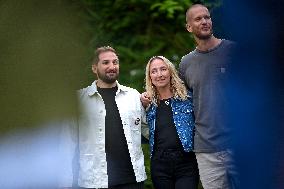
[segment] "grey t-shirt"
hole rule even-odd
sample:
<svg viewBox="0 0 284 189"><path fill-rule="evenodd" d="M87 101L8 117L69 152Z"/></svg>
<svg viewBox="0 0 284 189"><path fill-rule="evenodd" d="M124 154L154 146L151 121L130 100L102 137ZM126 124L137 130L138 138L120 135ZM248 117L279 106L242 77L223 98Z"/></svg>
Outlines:
<svg viewBox="0 0 284 189"><path fill-rule="evenodd" d="M196 49L183 57L180 64L179 69L180 76L187 86L193 93L193 100L195 119L195 128L196 126L194 141L194 148L195 152L215 152L227 149L230 142L230 125L228 121L228 101L226 93L228 92L228 74L232 60L232 55L235 44L234 42L226 40L222 40L218 46L208 51L204 52Z"/></svg>

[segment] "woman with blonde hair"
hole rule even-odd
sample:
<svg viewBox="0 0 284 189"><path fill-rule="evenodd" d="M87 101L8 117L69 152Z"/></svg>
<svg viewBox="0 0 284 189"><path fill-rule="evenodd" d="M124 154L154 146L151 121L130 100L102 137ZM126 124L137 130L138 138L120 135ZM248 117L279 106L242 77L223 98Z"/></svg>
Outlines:
<svg viewBox="0 0 284 189"><path fill-rule="evenodd" d="M193 147L194 121L192 102L190 94L181 80L178 76L177 72L173 64L166 58L162 56L154 56L149 61L146 67L146 76L145 80L146 84L146 92L142 94L148 98L150 103L147 109L147 120L149 127L149 138L151 154L151 176L155 189L197 189L199 180L197 164L195 155L192 151Z"/></svg>

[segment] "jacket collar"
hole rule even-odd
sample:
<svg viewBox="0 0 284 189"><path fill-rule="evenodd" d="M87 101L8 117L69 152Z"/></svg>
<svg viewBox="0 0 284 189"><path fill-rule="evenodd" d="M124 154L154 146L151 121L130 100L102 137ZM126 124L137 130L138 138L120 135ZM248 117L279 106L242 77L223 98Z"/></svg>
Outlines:
<svg viewBox="0 0 284 189"><path fill-rule="evenodd" d="M88 87L87 92L89 96L91 96L95 94L96 93L98 93L97 86L96 84L97 80L95 80L92 84L92 85ZM116 94L118 94L120 92L125 92L129 91L129 88L125 86L119 84L117 80L116 83L117 84L118 90Z"/></svg>

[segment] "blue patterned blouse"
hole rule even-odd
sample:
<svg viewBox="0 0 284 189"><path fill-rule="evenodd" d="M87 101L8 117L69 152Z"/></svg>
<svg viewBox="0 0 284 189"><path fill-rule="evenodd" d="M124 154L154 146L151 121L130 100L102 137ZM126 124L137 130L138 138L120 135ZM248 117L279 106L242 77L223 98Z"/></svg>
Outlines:
<svg viewBox="0 0 284 189"><path fill-rule="evenodd" d="M194 126L194 117L193 112L192 97L191 93L188 93L188 97L184 102L182 99L178 98L171 98L171 105L173 116L174 123L180 140L182 144L183 148L185 152L193 151ZM151 154L151 158L152 156L154 144L154 136L156 120L156 115L157 105L153 103L152 103L148 109L146 113L148 125L149 127L149 139Z"/></svg>

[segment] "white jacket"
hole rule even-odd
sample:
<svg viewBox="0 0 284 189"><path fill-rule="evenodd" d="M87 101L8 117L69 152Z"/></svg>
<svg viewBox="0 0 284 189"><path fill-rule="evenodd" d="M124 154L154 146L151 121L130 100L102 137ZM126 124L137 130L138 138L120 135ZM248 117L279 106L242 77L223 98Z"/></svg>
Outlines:
<svg viewBox="0 0 284 189"><path fill-rule="evenodd" d="M62 164L62 171L61 175L63 176L60 181L60 186L64 187L68 187L72 186L73 178L72 161L75 154L76 145L79 145L79 169L78 184L80 187L93 188L107 188L108 184L107 165L105 147L105 120L106 112L103 100L100 94L97 92L96 81L86 88L79 90L79 105L80 107L79 120L70 122L63 127L61 149L63 153ZM144 162L144 157L141 146L141 122L145 122L145 111L140 101L140 94L137 90L121 85L117 81L118 90L115 99L120 115L129 151L132 164L137 182L145 181L146 177ZM143 125L142 131L147 133L147 126Z"/></svg>

